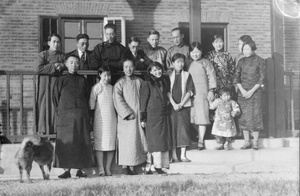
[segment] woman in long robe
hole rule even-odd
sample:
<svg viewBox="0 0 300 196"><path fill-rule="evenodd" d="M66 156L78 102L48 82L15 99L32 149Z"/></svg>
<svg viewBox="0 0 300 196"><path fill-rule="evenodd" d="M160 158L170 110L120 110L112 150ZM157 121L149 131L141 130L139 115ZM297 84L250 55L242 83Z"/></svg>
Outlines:
<svg viewBox="0 0 300 196"><path fill-rule="evenodd" d="M64 63L65 55L60 51L61 39L59 35L55 34L50 34L48 40L49 50L42 51L38 56L36 72L38 75L38 79L37 106L37 111L36 120L35 131L41 134L49 133L51 134L55 133L54 127L55 121L55 110L54 106L52 102L52 94L54 85L56 80L59 75L59 73L65 69Z"/></svg>
<svg viewBox="0 0 300 196"><path fill-rule="evenodd" d="M66 65L68 69L68 74L62 76L57 79L53 91L53 102L56 108L56 117L57 119L55 128L57 133L56 140L54 163L54 167L65 168L65 172L61 175L57 177L62 178L71 178L70 169L74 168L78 169L76 176L79 177L86 177L86 175L80 170L84 168L89 168L94 166L92 152L92 148L90 140L90 133L91 129L89 113L89 85L86 78L75 73L79 66L78 57L74 56L71 56L66 59Z"/></svg>
<svg viewBox="0 0 300 196"><path fill-rule="evenodd" d="M239 119L239 127L243 132L245 143L241 149L247 149L252 148L256 150L258 149L258 143L259 131L263 129L262 105L262 92L260 87L263 85L266 75L266 64L264 59L255 54L256 46L254 41L250 41L241 48L245 56L245 57L239 60L235 76L235 82L239 90L238 95L238 100L242 113ZM253 132L253 141L251 146L250 137L250 132Z"/></svg>
<svg viewBox="0 0 300 196"><path fill-rule="evenodd" d="M126 175L133 175L137 174L133 167L145 162L147 155L147 146L146 141L145 134L140 124L140 91L142 84L142 79L139 78L133 75L134 70L134 66L132 60L125 60L123 64L123 70L126 75L118 80L114 87L113 97L114 105L118 115L117 132L117 160L119 165L122 165L122 173Z"/></svg>
<svg viewBox="0 0 300 196"><path fill-rule="evenodd" d="M195 90L195 95L193 99L193 104L191 108L191 123L198 126L198 145L197 149L202 150L205 148L204 143L204 136L206 132L206 126L211 124L209 117L209 108L208 101L212 101L214 98L214 90L217 86L215 70L211 62L206 59L201 58L202 52L202 45L198 42L193 42L190 46L190 55L193 60L188 67L188 71L191 75L194 82Z"/></svg>
<svg viewBox="0 0 300 196"><path fill-rule="evenodd" d="M147 73L146 81L144 81L141 90L141 96L140 100L141 104L141 126L146 129L146 137L147 141L148 151L151 155L153 159L153 164L156 171L160 174L164 174L161 168L169 168L169 160L170 140L169 133L170 127L169 123L167 105L168 99L167 94L169 91L169 82L168 77L162 75L163 73L163 68L161 64L157 62L154 62L149 65ZM147 160L148 163L144 174L151 174L151 157L150 160Z"/></svg>

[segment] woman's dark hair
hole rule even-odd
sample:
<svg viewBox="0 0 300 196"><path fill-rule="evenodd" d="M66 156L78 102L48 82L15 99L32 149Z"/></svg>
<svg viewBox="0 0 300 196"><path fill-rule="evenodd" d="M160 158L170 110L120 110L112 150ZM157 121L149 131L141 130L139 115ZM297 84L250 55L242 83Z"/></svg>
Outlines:
<svg viewBox="0 0 300 196"><path fill-rule="evenodd" d="M190 52L194 50L194 48L196 48L201 51L202 51L202 47L201 43L197 42L192 42L189 46L189 50Z"/></svg>
<svg viewBox="0 0 300 196"><path fill-rule="evenodd" d="M136 42L140 43L140 39L137 37L132 37L128 39L128 44L130 44L132 42Z"/></svg>
<svg viewBox="0 0 300 196"><path fill-rule="evenodd" d="M250 42L248 41L252 41L252 40L251 36L248 35L244 35L240 37L239 40L241 40L244 44Z"/></svg>
<svg viewBox="0 0 300 196"><path fill-rule="evenodd" d="M243 50L245 45L249 45L252 51L255 51L257 48L255 42L252 40L248 41L248 42L243 44L242 48L242 52Z"/></svg>
<svg viewBox="0 0 300 196"><path fill-rule="evenodd" d="M218 39L222 39L220 40L224 41L223 36L219 34L215 34L217 35L214 35L214 39L213 42Z"/></svg>
<svg viewBox="0 0 300 196"><path fill-rule="evenodd" d="M153 75L149 72L151 71L153 67L157 67L161 69L162 70L163 70L163 66L158 62L151 62L148 67L147 69L147 73L150 77L151 76Z"/></svg>
<svg viewBox="0 0 300 196"><path fill-rule="evenodd" d="M111 72L108 66L104 65L103 65L99 68L97 76L98 79L101 79L100 76L103 72L109 72L110 75L111 73Z"/></svg>
<svg viewBox="0 0 300 196"><path fill-rule="evenodd" d="M226 87L222 87L224 88L221 88L219 92L219 96L221 96L225 93L229 95L231 95L231 93L230 88Z"/></svg>
<svg viewBox="0 0 300 196"><path fill-rule="evenodd" d="M47 37L48 42L49 40L50 42L52 37L56 37L59 38L60 42L61 40L60 34L59 36L57 33L53 33L51 34Z"/></svg>
<svg viewBox="0 0 300 196"><path fill-rule="evenodd" d="M177 53L173 55L171 61L174 62L178 59L181 58L185 61L186 58L185 55L184 55L180 53Z"/></svg>

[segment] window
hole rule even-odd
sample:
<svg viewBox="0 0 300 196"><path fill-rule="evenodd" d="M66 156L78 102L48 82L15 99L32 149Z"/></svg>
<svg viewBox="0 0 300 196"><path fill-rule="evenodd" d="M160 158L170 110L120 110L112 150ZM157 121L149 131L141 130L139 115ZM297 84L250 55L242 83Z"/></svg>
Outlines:
<svg viewBox="0 0 300 196"><path fill-rule="evenodd" d="M103 30L103 26L108 23L112 23L116 25L117 40L121 42L125 47L126 45L125 23L125 19L121 17L104 17L100 16L94 17L86 16L88 17L66 16L61 16L57 17L49 16L40 16L40 51L46 50L49 48L47 42L47 37L53 33L57 33L61 36L62 40L62 52L68 53L75 49L76 49L76 36L80 33L84 33L88 34L90 38L89 42L90 44L89 49L92 50L99 43L105 41L105 38Z"/></svg>
<svg viewBox="0 0 300 196"><path fill-rule="evenodd" d="M224 49L227 50L227 27L228 23L201 23L201 42L203 49L202 57L203 56L205 56L209 51L214 50L212 43L214 39L213 37L215 34L219 34L223 36L224 40ZM179 22L179 27L181 28L184 35L184 40L186 44L190 44L193 40L190 40L189 37L189 23L185 22L181 22L180 24Z"/></svg>

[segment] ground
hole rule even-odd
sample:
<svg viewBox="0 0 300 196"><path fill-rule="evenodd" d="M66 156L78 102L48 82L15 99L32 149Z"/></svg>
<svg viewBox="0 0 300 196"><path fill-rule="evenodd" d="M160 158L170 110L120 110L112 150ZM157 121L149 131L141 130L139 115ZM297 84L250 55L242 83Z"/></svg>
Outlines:
<svg viewBox="0 0 300 196"><path fill-rule="evenodd" d="M27 182L21 183L18 181L0 181L0 195L45 195L132 195L215 195L263 195L288 195L295 196L299 195L299 173L235 173L231 174L205 174L183 175L176 174L168 175L145 175L129 176L117 175L110 177L101 177L93 176L83 179L74 178L65 180L55 179L46 181L39 179L34 179L32 184Z"/></svg>

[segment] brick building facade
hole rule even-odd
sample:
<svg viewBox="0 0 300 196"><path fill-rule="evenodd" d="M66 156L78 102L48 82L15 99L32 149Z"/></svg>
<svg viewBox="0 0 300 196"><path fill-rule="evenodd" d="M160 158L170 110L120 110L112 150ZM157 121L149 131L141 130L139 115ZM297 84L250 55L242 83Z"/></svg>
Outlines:
<svg viewBox="0 0 300 196"><path fill-rule="evenodd" d="M40 16L59 16L63 17L67 15L101 17L105 16L112 17L124 17L126 20L126 37L137 36L141 38L142 42L142 47L145 46L147 34L150 29L157 29L161 34L160 45L168 49L172 44L170 33L171 29L180 25L180 23L189 23L190 19L190 15L189 0L84 0L80 1L54 0L3 0L0 4L0 70L18 70L31 71L37 66L35 62L38 52L40 52L40 38L41 34L40 23ZM216 24L226 24L226 36L227 50L231 53L234 58L238 53L238 38L242 35L246 34L251 35L257 44L257 54L264 58L272 57L272 41L271 30L272 22L271 18L272 6L272 0L254 0L250 1L238 0L201 0L201 23ZM295 117L299 123L299 100L300 38L299 33L300 19L294 19L284 18L284 36L283 43L284 69L295 73L294 85L296 90L294 94L295 106ZM19 130L18 120L20 119L18 110L19 100L19 93L20 83L17 76L11 79L11 101L10 105L13 111L12 116L11 127L15 130ZM32 126L33 113L30 109L33 105L32 100L32 76L26 76L24 80L24 107L29 109L26 111L25 129L30 130ZM6 105L6 84L4 76L0 76L0 96L1 106L0 121L5 125Z"/></svg>

